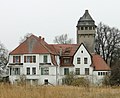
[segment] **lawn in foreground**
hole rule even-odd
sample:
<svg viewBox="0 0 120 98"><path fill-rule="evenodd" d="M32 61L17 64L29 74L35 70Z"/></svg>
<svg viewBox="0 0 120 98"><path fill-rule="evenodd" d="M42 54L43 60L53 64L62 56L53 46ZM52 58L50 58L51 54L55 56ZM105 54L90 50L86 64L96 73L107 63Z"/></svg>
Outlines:
<svg viewBox="0 0 120 98"><path fill-rule="evenodd" d="M4 84L0 84L0 98L120 98L120 87L113 88L109 87L80 87L64 86L29 86L31 85L24 86L20 86Z"/></svg>

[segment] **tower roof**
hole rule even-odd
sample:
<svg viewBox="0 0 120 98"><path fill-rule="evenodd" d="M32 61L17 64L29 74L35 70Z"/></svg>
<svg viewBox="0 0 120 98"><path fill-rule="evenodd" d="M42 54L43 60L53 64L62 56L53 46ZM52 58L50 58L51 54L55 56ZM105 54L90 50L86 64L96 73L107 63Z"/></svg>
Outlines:
<svg viewBox="0 0 120 98"><path fill-rule="evenodd" d="M95 22L92 18L88 11L89 10L85 10L85 12L83 16L81 17L80 18L78 22L77 27L82 26L95 26L96 28Z"/></svg>

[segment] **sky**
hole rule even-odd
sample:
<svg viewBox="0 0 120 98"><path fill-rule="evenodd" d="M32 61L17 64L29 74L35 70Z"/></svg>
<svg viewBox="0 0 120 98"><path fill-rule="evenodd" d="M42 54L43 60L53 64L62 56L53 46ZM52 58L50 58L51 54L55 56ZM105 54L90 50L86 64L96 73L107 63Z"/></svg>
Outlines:
<svg viewBox="0 0 120 98"><path fill-rule="evenodd" d="M0 0L0 42L3 43L6 48L10 51L17 47L19 45L20 39L24 37L27 33L32 33L37 36L41 36L44 37L46 42L49 43L53 43L54 37L63 34L68 34L69 38L73 38L75 44L76 40L76 26L79 19L84 14L85 10L89 10L89 12L92 17L95 21L96 26L97 25L101 22L111 27L115 27L119 29L120 29L120 0Z"/></svg>

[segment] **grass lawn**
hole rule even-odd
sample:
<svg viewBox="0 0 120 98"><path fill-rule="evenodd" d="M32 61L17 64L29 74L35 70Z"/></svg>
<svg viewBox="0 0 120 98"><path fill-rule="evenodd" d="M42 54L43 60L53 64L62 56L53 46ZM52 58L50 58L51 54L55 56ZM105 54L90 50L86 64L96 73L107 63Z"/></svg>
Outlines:
<svg viewBox="0 0 120 98"><path fill-rule="evenodd" d="M28 86L30 85L24 86L18 86L6 84L0 84L0 98L120 98L120 87L113 87L115 88L107 87L88 87L90 88L84 87L80 87L64 86L54 86L56 87L52 86Z"/></svg>

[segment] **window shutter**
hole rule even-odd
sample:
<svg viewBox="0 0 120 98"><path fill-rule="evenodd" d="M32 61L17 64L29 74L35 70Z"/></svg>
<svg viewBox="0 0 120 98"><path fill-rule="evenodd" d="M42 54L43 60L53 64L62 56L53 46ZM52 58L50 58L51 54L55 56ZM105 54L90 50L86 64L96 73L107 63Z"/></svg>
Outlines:
<svg viewBox="0 0 120 98"><path fill-rule="evenodd" d="M24 63L26 63L26 56L24 56Z"/></svg>
<svg viewBox="0 0 120 98"><path fill-rule="evenodd" d="M30 63L32 63L32 58L34 57L30 56Z"/></svg>
<svg viewBox="0 0 120 98"><path fill-rule="evenodd" d="M15 63L15 56L13 56L13 63Z"/></svg>
<svg viewBox="0 0 120 98"><path fill-rule="evenodd" d="M21 56L19 56L19 64L21 61Z"/></svg>

